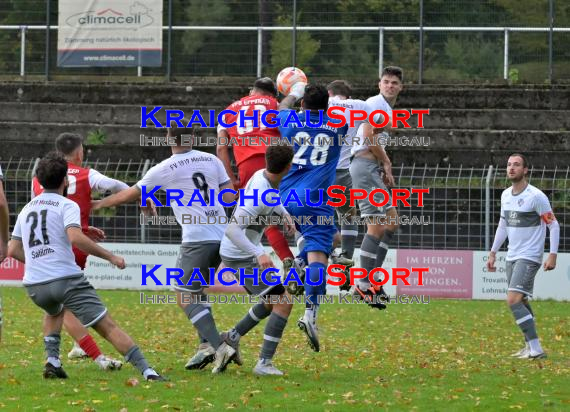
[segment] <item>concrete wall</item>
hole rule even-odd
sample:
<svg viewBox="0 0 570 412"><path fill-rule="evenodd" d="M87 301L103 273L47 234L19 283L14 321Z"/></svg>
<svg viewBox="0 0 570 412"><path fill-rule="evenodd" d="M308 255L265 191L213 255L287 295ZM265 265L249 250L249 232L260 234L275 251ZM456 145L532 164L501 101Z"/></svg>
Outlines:
<svg viewBox="0 0 570 412"><path fill-rule="evenodd" d="M409 147L393 147L389 149L394 162L479 166L492 163L502 163L507 154L515 150L530 152L535 166L567 166L570 161L570 88L559 87L420 86L405 86L396 108L430 108L430 115L425 117L424 128L399 130L396 135L410 137L423 137L429 146ZM152 84L148 85L61 83L0 83L0 142L13 144L3 144L0 157L24 157L39 156L53 148L53 140L60 132L73 131L86 135L93 130L102 130L107 136L106 145L92 147L90 156L115 159L142 158L159 158L168 154L168 149L143 148L139 146L139 135L162 135L165 131L152 128L140 129L140 107L159 105L183 110L188 115L195 109L203 110L210 109L221 110L234 100L248 93L249 81L203 79L190 84ZM353 97L366 97L377 93L376 86L356 85ZM202 129L201 135L211 135L215 133L213 129Z"/></svg>

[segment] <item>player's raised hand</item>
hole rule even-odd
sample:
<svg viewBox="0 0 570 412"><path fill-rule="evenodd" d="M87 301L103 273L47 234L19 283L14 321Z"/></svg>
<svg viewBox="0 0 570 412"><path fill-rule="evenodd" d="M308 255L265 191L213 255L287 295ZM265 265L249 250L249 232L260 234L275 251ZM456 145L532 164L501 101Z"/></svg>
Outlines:
<svg viewBox="0 0 570 412"><path fill-rule="evenodd" d="M550 254L549 254L547 259L546 260L543 265L543 267L545 271L549 271L555 269L556 265L557 257L557 255L552 253Z"/></svg>
<svg viewBox="0 0 570 412"><path fill-rule="evenodd" d="M490 253L488 257L487 263L486 264L488 273L489 272L494 272L496 271L495 262L496 258L494 253Z"/></svg>
<svg viewBox="0 0 570 412"><path fill-rule="evenodd" d="M289 94L290 96L294 96L297 100L299 100L303 97L305 92L305 88L308 84L303 82L298 82L291 86L291 88Z"/></svg>
<svg viewBox="0 0 570 412"><path fill-rule="evenodd" d="M126 265L124 260L125 259L119 256L113 255L109 261L118 268L121 269L125 269Z"/></svg>
<svg viewBox="0 0 570 412"><path fill-rule="evenodd" d="M104 231L96 227L90 226L89 226L87 231L85 234L92 240L96 242L100 242L106 239L106 236Z"/></svg>
<svg viewBox="0 0 570 412"><path fill-rule="evenodd" d="M269 255L268 254L264 254L257 257L258 264L259 264L262 270L264 270L268 268L275 267Z"/></svg>

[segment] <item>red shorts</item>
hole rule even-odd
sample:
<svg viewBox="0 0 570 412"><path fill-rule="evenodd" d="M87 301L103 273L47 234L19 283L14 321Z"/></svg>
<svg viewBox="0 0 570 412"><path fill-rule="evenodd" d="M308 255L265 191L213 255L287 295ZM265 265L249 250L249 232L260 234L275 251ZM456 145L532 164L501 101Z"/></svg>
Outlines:
<svg viewBox="0 0 570 412"><path fill-rule="evenodd" d="M77 265L79 265L82 270L84 270L86 265L86 262L88 255L86 254L81 250L74 247L73 248L73 252L75 256L75 261Z"/></svg>
<svg viewBox="0 0 570 412"><path fill-rule="evenodd" d="M266 167L265 159L265 155L261 154L250 157L243 161L238 167L238 173L240 181L240 186L236 189L243 189L254 173Z"/></svg>

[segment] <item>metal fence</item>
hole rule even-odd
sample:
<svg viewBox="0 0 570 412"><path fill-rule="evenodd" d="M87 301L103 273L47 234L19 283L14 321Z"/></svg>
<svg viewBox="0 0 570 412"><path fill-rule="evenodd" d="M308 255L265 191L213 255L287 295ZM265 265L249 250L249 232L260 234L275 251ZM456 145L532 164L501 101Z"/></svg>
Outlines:
<svg viewBox="0 0 570 412"><path fill-rule="evenodd" d="M246 0L238 2L228 2L221 0L167 0L164 7L163 65L159 68L61 68L56 67L57 0L7 0L0 5L0 74L57 76L94 75L109 79L136 76L162 77L167 80L192 76L275 76L280 69L288 65L298 65L312 75L323 77L343 77L350 80L374 78L383 65L395 64L406 68L406 81L437 83L495 81L525 81L534 83L570 79L570 13L565 0L522 0L518 1L480 0L403 0L399 2L382 2L267 0Z"/></svg>
<svg viewBox="0 0 570 412"><path fill-rule="evenodd" d="M395 248L467 250L489 250L499 218L501 191L510 185L506 178L505 167L484 166L479 168L445 167L434 167L421 164L401 165L392 167L399 188L430 188L430 194L424 196L425 206L419 209L413 201L411 207L398 207L399 214L410 219L414 217L428 224L417 224L401 225L396 236ZM178 225L158 226L141 226L138 207L133 204L95 212L90 223L105 230L109 242L160 243L178 244L181 239L181 230ZM560 252L570 252L570 167L557 169L531 168L529 175L530 182L545 192L549 199L561 227ZM11 223L14 224L17 214L30 199L32 172L36 159L12 159L0 161L5 178L5 189L10 208ZM158 160L127 160L116 162L87 159L86 164L106 175L123 181L132 186ZM159 215L173 215L170 207L158 208ZM365 231L361 225L358 245ZM164 196L159 194L159 199L164 202Z"/></svg>

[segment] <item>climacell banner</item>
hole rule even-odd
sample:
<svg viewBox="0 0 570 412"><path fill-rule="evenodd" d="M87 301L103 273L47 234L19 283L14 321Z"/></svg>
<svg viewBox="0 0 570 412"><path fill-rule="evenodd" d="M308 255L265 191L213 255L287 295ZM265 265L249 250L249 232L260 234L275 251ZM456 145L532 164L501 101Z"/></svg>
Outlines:
<svg viewBox="0 0 570 412"><path fill-rule="evenodd" d="M58 67L125 66L131 67L142 66L161 66L162 56L162 22L163 0L59 0L58 39Z"/></svg>

